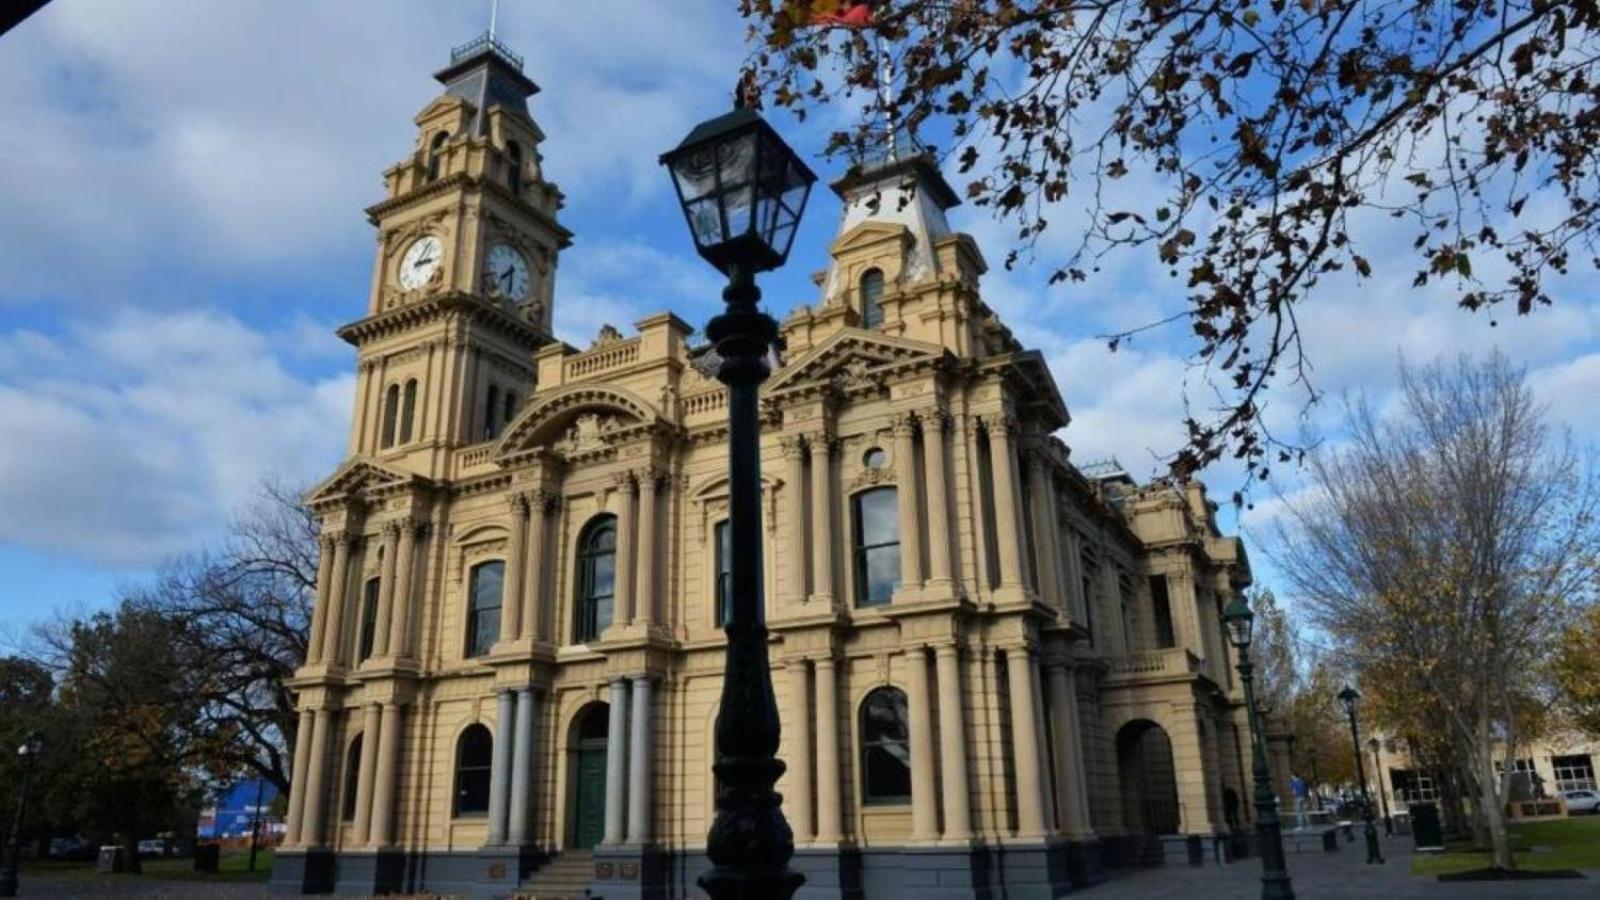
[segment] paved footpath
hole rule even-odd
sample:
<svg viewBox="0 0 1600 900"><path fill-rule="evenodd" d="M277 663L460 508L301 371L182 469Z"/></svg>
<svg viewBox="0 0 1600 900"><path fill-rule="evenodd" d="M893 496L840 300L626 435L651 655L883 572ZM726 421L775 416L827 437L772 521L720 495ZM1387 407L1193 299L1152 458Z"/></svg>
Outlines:
<svg viewBox="0 0 1600 900"><path fill-rule="evenodd" d="M255 900L268 896L265 882L214 882L191 880L165 880L143 877L99 877L83 875L39 874L23 872L20 879L19 898L147 898L151 900L198 900L202 898L221 900Z"/></svg>
<svg viewBox="0 0 1600 900"><path fill-rule="evenodd" d="M1540 880L1513 882L1440 882L1433 876L1410 876L1412 850L1409 836L1383 839L1384 865L1365 865L1365 847L1358 829L1355 843L1341 842L1337 853L1297 853L1288 855L1287 865L1297 900L1323 900L1327 898L1380 898L1384 900L1410 900L1414 898L1537 898L1541 900L1595 900L1600 897L1600 870L1587 870L1585 880ZM1171 865L1117 875L1110 881L1077 894L1086 900L1122 900L1126 898L1182 898L1186 900L1213 900L1260 897L1260 859L1251 858L1223 866L1212 864L1199 868Z"/></svg>

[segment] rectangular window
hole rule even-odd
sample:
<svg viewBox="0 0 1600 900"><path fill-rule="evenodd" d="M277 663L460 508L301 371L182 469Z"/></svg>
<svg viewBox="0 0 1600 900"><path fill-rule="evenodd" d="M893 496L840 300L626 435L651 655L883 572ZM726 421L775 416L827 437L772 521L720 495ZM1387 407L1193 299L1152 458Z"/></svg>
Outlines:
<svg viewBox="0 0 1600 900"><path fill-rule="evenodd" d="M1171 648L1176 646L1176 641L1166 575L1151 575L1148 580L1155 622L1157 648Z"/></svg>
<svg viewBox="0 0 1600 900"><path fill-rule="evenodd" d="M381 582L379 578L372 578L365 582L362 605L362 615L359 638L358 662L367 659L372 655L374 648L378 608L378 600Z"/></svg>
<svg viewBox="0 0 1600 900"><path fill-rule="evenodd" d="M1581 790L1597 790L1597 783L1591 755L1586 754L1578 755L1552 756L1551 760L1556 783L1555 787L1558 791Z"/></svg>
<svg viewBox="0 0 1600 900"><path fill-rule="evenodd" d="M731 532L728 521L724 520L715 525L714 568L715 623L718 628L725 627L732 614L731 574Z"/></svg>

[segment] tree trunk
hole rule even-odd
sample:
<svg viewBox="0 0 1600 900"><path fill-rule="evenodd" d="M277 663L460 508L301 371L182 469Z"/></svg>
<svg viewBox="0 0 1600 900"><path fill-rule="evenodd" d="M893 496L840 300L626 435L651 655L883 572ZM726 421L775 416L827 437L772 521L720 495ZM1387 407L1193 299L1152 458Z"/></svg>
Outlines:
<svg viewBox="0 0 1600 900"><path fill-rule="evenodd" d="M1515 868L1510 846L1501 794L1497 789L1498 780L1494 772L1492 747L1486 725L1482 730L1482 749L1477 755L1477 778L1481 810L1489 834L1492 857L1492 864L1495 868L1510 869Z"/></svg>

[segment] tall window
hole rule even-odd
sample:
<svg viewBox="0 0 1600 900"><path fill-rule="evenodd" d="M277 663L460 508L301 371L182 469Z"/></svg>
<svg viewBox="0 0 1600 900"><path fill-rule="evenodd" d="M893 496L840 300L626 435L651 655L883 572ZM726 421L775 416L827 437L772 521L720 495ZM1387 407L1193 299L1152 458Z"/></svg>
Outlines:
<svg viewBox="0 0 1600 900"><path fill-rule="evenodd" d="M1166 575L1152 575L1148 579L1155 623L1157 648L1171 648L1176 646L1176 640Z"/></svg>
<svg viewBox="0 0 1600 900"><path fill-rule="evenodd" d="M396 433L396 421L398 413L400 398L400 389L398 385L390 385L385 393L381 442L381 447L386 449L394 445Z"/></svg>
<svg viewBox="0 0 1600 900"><path fill-rule="evenodd" d="M499 390L497 386L491 385L488 389L485 406L484 425L484 439L492 439L496 433L496 416L499 410Z"/></svg>
<svg viewBox="0 0 1600 900"><path fill-rule="evenodd" d="M881 301L884 288L884 276L880 269L870 269L861 276L859 287L863 327L875 328L883 325L884 315Z"/></svg>
<svg viewBox="0 0 1600 900"><path fill-rule="evenodd" d="M598 638L601 632L611 624L615 589L616 551L616 518L608 514L596 518L587 525L580 537L578 546L575 642L582 643Z"/></svg>
<svg viewBox="0 0 1600 900"><path fill-rule="evenodd" d="M449 137L448 131L440 131L434 135L431 141L427 161L427 178L430 182L436 180L440 176L443 152Z"/></svg>
<svg viewBox="0 0 1600 900"><path fill-rule="evenodd" d="M360 761L362 753L363 735L357 735L350 744L347 751L344 770L342 811L342 819L346 821L354 820L356 811Z"/></svg>
<svg viewBox="0 0 1600 900"><path fill-rule="evenodd" d="M457 740L453 813L454 817L483 816L488 811L493 749L493 737L483 724L473 724L463 731Z"/></svg>
<svg viewBox="0 0 1600 900"><path fill-rule="evenodd" d="M487 654L499 635L505 564L501 561L492 561L473 566L470 577L466 656L475 657Z"/></svg>
<svg viewBox="0 0 1600 900"><path fill-rule="evenodd" d="M898 527L897 493L895 488L883 487L860 492L852 500L854 531L854 560L857 606L870 606L888 603L900 579L900 557Z"/></svg>
<svg viewBox="0 0 1600 900"><path fill-rule="evenodd" d="M381 580L375 577L366 581L363 589L362 613L359 636L358 662L368 658L373 654L378 613L378 602Z"/></svg>
<svg viewBox="0 0 1600 900"><path fill-rule="evenodd" d="M401 411L399 435L399 440L402 444L410 442L413 436L413 426L418 387L418 381L414 378L407 381L404 390Z"/></svg>
<svg viewBox="0 0 1600 900"><path fill-rule="evenodd" d="M903 804L911 801L911 783L907 701L905 693L893 687L883 687L870 692L862 703L860 715L861 765L863 784L863 802L868 805Z"/></svg>
<svg viewBox="0 0 1600 900"><path fill-rule="evenodd" d="M715 624L719 628L725 626L732 616L731 570L731 533L729 521L723 520L715 525L714 564L715 568L714 593L716 604Z"/></svg>
<svg viewBox="0 0 1600 900"><path fill-rule="evenodd" d="M520 194L522 160L522 153L519 145L513 141L508 141L506 149L507 153L507 187L514 194Z"/></svg>
<svg viewBox="0 0 1600 900"><path fill-rule="evenodd" d="M504 397L503 415L501 420L502 426L509 425L515 415L517 397L514 391L506 390Z"/></svg>

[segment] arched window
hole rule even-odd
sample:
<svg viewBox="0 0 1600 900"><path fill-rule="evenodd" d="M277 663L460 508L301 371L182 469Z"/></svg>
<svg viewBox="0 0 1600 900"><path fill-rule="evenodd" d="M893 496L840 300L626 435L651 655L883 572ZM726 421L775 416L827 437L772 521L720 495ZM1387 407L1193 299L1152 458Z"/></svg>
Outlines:
<svg viewBox="0 0 1600 900"><path fill-rule="evenodd" d="M900 580L900 557L898 525L897 493L894 487L881 487L857 493L852 501L854 532L854 564L857 607L887 604Z"/></svg>
<svg viewBox="0 0 1600 900"><path fill-rule="evenodd" d="M499 637L505 565L503 561L491 561L474 566L471 571L469 586L466 657L484 656Z"/></svg>
<svg viewBox="0 0 1600 900"><path fill-rule="evenodd" d="M491 385L488 389L485 406L484 429L484 439L492 439L496 433L496 416L499 410L499 390L497 386Z"/></svg>
<svg viewBox="0 0 1600 900"><path fill-rule="evenodd" d="M882 325L884 317L881 301L884 288L884 277L881 270L874 268L867 271L860 277L859 288L863 328L875 328Z"/></svg>
<svg viewBox="0 0 1600 900"><path fill-rule="evenodd" d="M365 582L363 594L358 653L358 662L368 658L373 654L378 612L378 601L381 582L380 578L374 577Z"/></svg>
<svg viewBox="0 0 1600 900"><path fill-rule="evenodd" d="M615 589L616 549L616 518L608 514L596 518L587 525L579 538L577 560L577 588L574 642L583 643L598 638L601 632L611 624Z"/></svg>
<svg viewBox="0 0 1600 900"><path fill-rule="evenodd" d="M731 570L731 531L729 521L723 520L715 525L714 563L715 567L714 594L716 605L715 623L718 628L724 627L732 616Z"/></svg>
<svg viewBox="0 0 1600 900"><path fill-rule="evenodd" d="M515 415L517 397L514 391L506 390L504 398L504 404L502 422L502 427L509 425Z"/></svg>
<svg viewBox="0 0 1600 900"><path fill-rule="evenodd" d="M346 821L353 820L356 812L360 762L362 753L363 735L357 735L350 744L347 751L344 770L342 811L342 819Z"/></svg>
<svg viewBox="0 0 1600 900"><path fill-rule="evenodd" d="M508 141L506 146L507 162L507 187L515 195L520 194L522 161L522 154L520 146L514 141Z"/></svg>
<svg viewBox="0 0 1600 900"><path fill-rule="evenodd" d="M883 686L869 693L863 702L860 711L861 766L863 784L863 802L868 805L905 804L911 801L909 734L906 695L902 690Z"/></svg>
<svg viewBox="0 0 1600 900"><path fill-rule="evenodd" d="M400 397L400 389L398 385L390 385L385 392L381 441L381 448L386 449L394 445L396 433L396 422L399 409Z"/></svg>
<svg viewBox="0 0 1600 900"><path fill-rule="evenodd" d="M401 410L399 440L402 444L408 443L412 440L414 417L418 387L418 381L414 378L407 381L404 390Z"/></svg>
<svg viewBox="0 0 1600 900"><path fill-rule="evenodd" d="M493 750L493 739L488 729L482 724L473 724L464 730L458 738L456 749L455 780L453 813L454 817L483 816L488 811Z"/></svg>
<svg viewBox="0 0 1600 900"><path fill-rule="evenodd" d="M449 137L448 131L440 131L434 135L431 141L427 161L427 180L431 182L439 177L441 168L443 152Z"/></svg>

